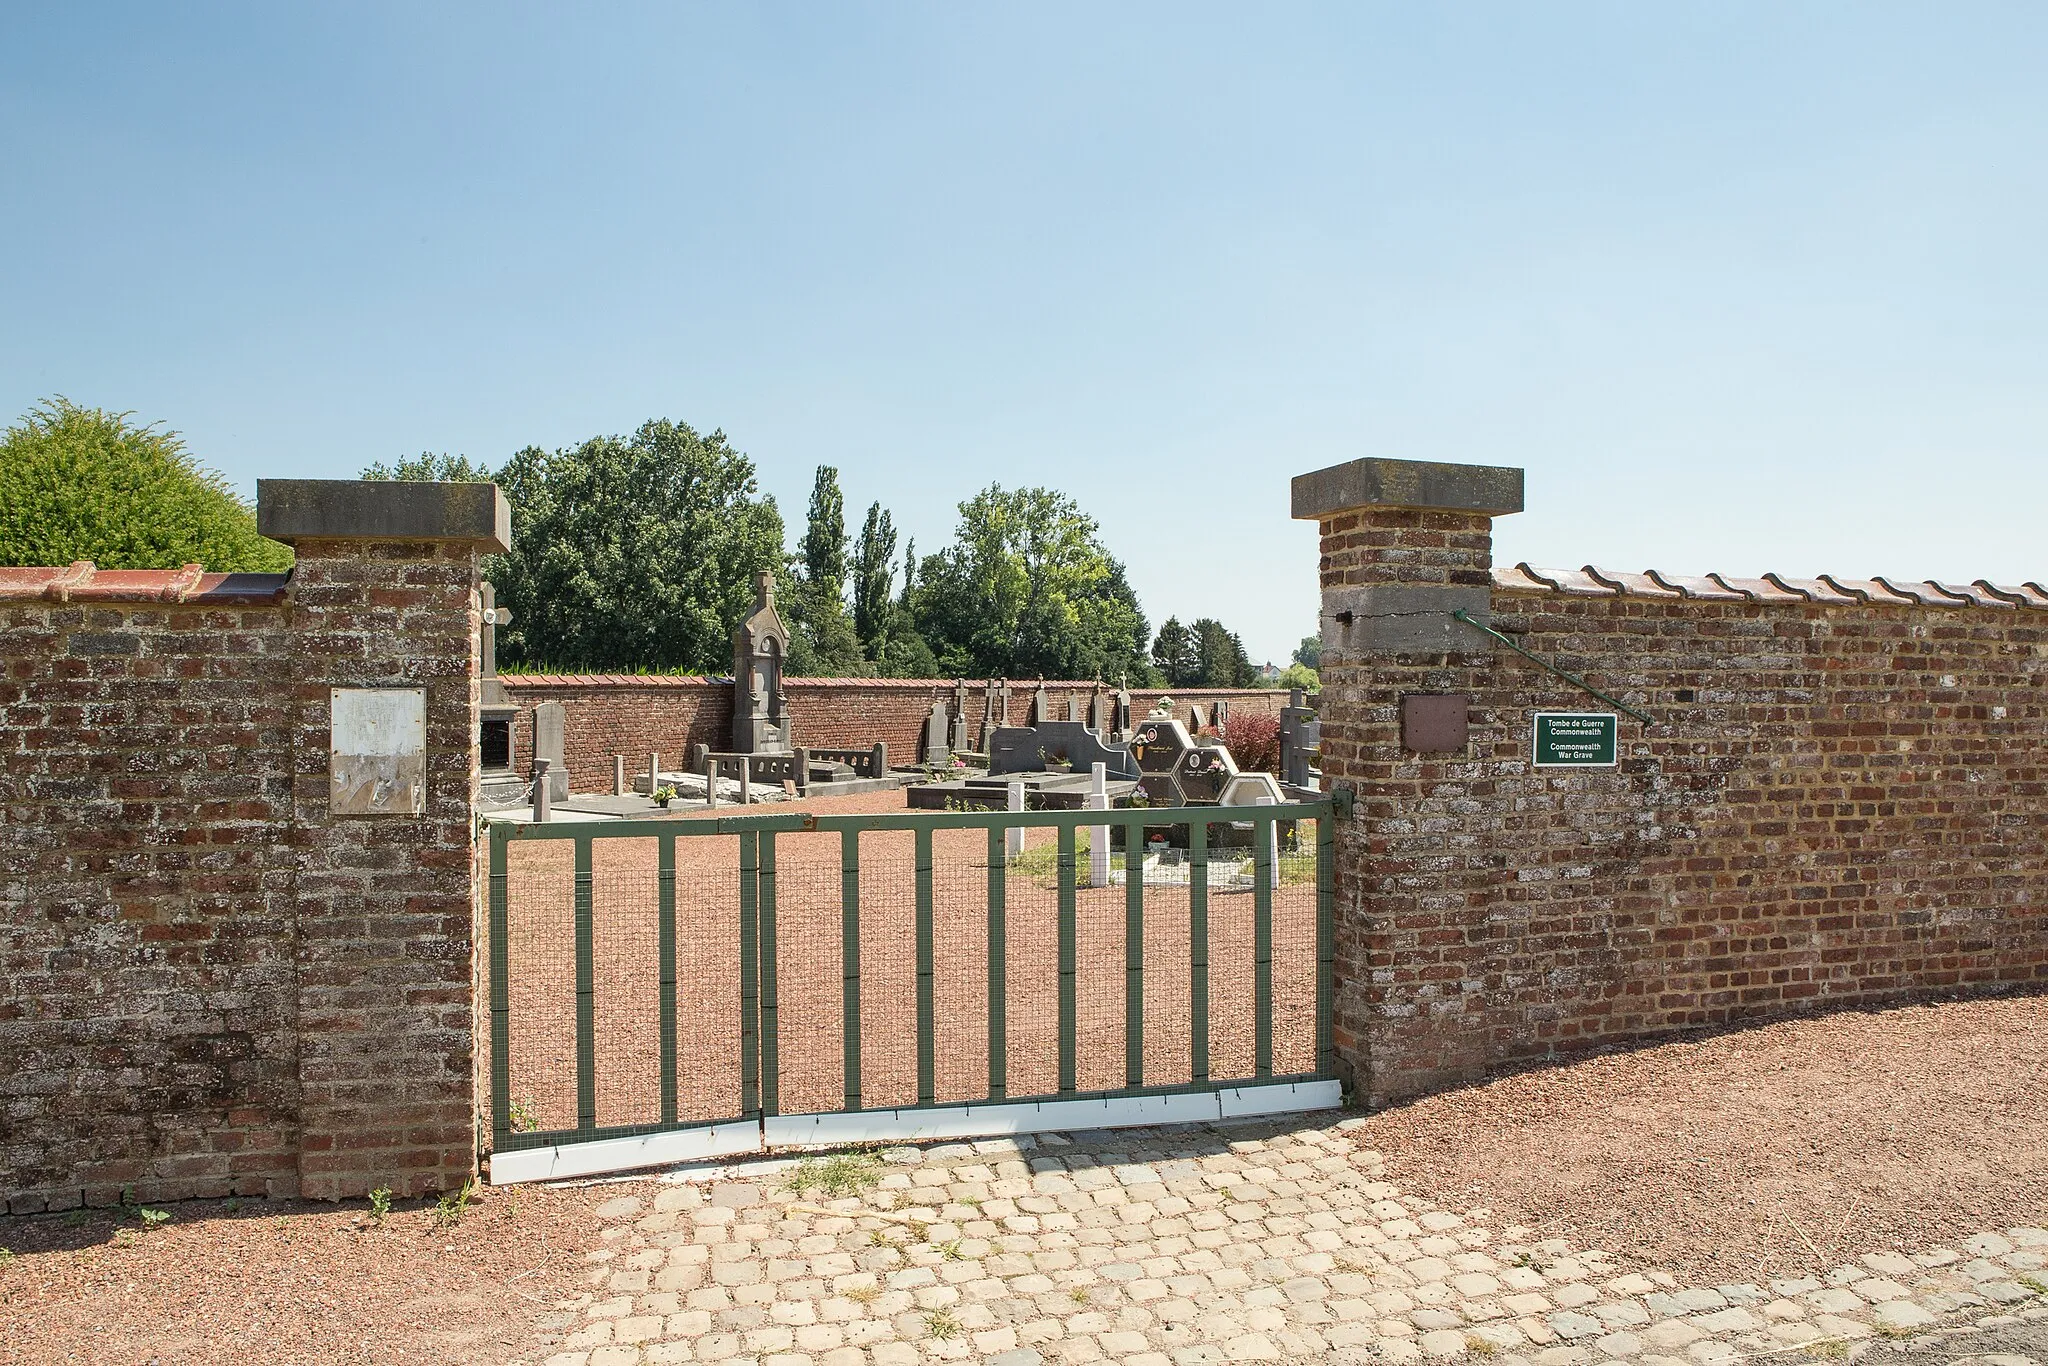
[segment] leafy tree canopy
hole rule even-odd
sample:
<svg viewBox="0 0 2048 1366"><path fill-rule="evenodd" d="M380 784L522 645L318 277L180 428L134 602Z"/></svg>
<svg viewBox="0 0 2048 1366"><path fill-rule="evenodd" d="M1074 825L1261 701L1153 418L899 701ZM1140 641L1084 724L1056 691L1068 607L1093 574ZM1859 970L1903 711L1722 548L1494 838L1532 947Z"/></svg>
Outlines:
<svg viewBox="0 0 2048 1366"><path fill-rule="evenodd" d="M1202 618L1192 623L1189 629L1195 638L1198 681L1201 686L1223 688L1249 687L1256 681L1257 669L1249 660L1239 637L1214 619Z"/></svg>
<svg viewBox="0 0 2048 1366"><path fill-rule="evenodd" d="M471 462L466 456L450 456L444 453L421 452L417 457L401 457L390 465L379 462L366 467L361 474L361 479L433 482L489 482L494 476L482 461Z"/></svg>
<svg viewBox="0 0 2048 1366"><path fill-rule="evenodd" d="M1167 687L1186 687L1199 681L1199 665L1194 634L1174 617L1169 617L1155 638L1152 648L1152 660Z"/></svg>
<svg viewBox="0 0 2048 1366"><path fill-rule="evenodd" d="M1067 495L1042 488L1009 490L994 484L961 505L955 544L921 563L912 600L919 633L936 647L940 669L948 675L1065 678L1146 679L1148 627L1122 568L1100 544L1096 524Z"/></svg>
<svg viewBox="0 0 2048 1366"><path fill-rule="evenodd" d="M730 669L730 633L751 606L753 575L782 566L783 521L772 499L759 494L753 463L718 432L703 437L684 424L657 419L628 437L599 437L550 453L534 446L519 451L496 475L513 508L513 550L485 565L500 604L512 610L513 622L498 635L501 659L507 663L600 669L681 668L722 675Z"/></svg>
<svg viewBox="0 0 2048 1366"><path fill-rule="evenodd" d="M1299 688L1308 693L1315 693L1320 691L1319 671L1296 660L1281 671L1275 682L1276 687L1284 689Z"/></svg>
<svg viewBox="0 0 2048 1366"><path fill-rule="evenodd" d="M291 549L257 534L254 514L220 475L197 462L176 432L131 422L132 413L84 408L60 396L46 401L0 435L0 564L63 565L82 559L115 569L176 568L192 562L216 572L274 572L290 568Z"/></svg>
<svg viewBox="0 0 2048 1366"><path fill-rule="evenodd" d="M1322 642L1320 635L1311 635L1303 638L1293 653L1293 662L1312 670L1319 670Z"/></svg>

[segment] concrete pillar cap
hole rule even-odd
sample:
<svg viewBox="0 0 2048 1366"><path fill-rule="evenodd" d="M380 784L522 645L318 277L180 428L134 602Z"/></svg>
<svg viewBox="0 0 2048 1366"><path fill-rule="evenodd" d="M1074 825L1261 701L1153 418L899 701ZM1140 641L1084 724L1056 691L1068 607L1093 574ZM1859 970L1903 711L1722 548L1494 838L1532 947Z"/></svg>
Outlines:
<svg viewBox="0 0 2048 1366"><path fill-rule="evenodd" d="M1495 516L1521 512L1524 506L1524 471L1519 468L1368 458L1363 458L1297 476L1292 481L1292 518L1320 521L1350 509L1374 507L1464 512Z"/></svg>
<svg viewBox="0 0 2048 1366"><path fill-rule="evenodd" d="M495 483L385 480L324 480L262 479L257 486L257 528L262 535L290 545L305 540L436 541L474 544L483 554L508 552L511 540L509 502Z"/></svg>

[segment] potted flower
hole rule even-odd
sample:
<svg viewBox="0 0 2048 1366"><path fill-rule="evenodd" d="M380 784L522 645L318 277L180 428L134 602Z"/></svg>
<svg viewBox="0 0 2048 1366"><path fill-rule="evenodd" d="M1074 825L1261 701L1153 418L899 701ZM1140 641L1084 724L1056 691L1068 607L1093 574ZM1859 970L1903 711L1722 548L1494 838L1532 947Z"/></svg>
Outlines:
<svg viewBox="0 0 2048 1366"><path fill-rule="evenodd" d="M666 809L678 794L676 788L672 785L665 784L656 788L653 793L653 799L658 807Z"/></svg>

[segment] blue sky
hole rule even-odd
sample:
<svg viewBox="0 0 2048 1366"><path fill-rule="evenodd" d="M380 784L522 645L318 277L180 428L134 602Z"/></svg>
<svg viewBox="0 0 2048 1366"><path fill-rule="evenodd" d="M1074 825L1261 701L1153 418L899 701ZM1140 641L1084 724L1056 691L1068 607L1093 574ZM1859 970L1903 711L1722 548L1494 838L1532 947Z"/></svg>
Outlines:
<svg viewBox="0 0 2048 1366"><path fill-rule="evenodd" d="M351 477L367 462L433 448L498 462L523 444L562 445L663 415L729 433L797 524L817 463L840 467L851 515L880 498L927 550L947 538L955 504L988 481L1063 487L1099 519L1152 616L1216 614L1277 661L1315 621L1315 532L1286 516L1291 475L1363 455L1525 466L1530 510L1496 524L1497 560L1700 571L2048 579L2048 7L2029 5L1740 4L981 6L15 6L0 12L0 417L54 393L166 422L246 490L258 476Z"/></svg>

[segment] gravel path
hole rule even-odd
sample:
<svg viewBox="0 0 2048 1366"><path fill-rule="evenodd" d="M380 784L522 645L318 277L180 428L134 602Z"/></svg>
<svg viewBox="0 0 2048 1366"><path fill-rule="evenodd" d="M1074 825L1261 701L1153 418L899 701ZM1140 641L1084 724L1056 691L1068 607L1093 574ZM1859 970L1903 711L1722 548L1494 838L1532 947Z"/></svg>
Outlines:
<svg viewBox="0 0 2048 1366"><path fill-rule="evenodd" d="M1710 1281L1740 1281L1813 1272L1877 1249L1912 1250L1980 1229L2042 1222L2048 1191L2048 995L1820 1016L1526 1072L1374 1115L1365 1129L1372 1144L1387 1154L1393 1179L1455 1207L1490 1206L1521 1223Z"/></svg>

